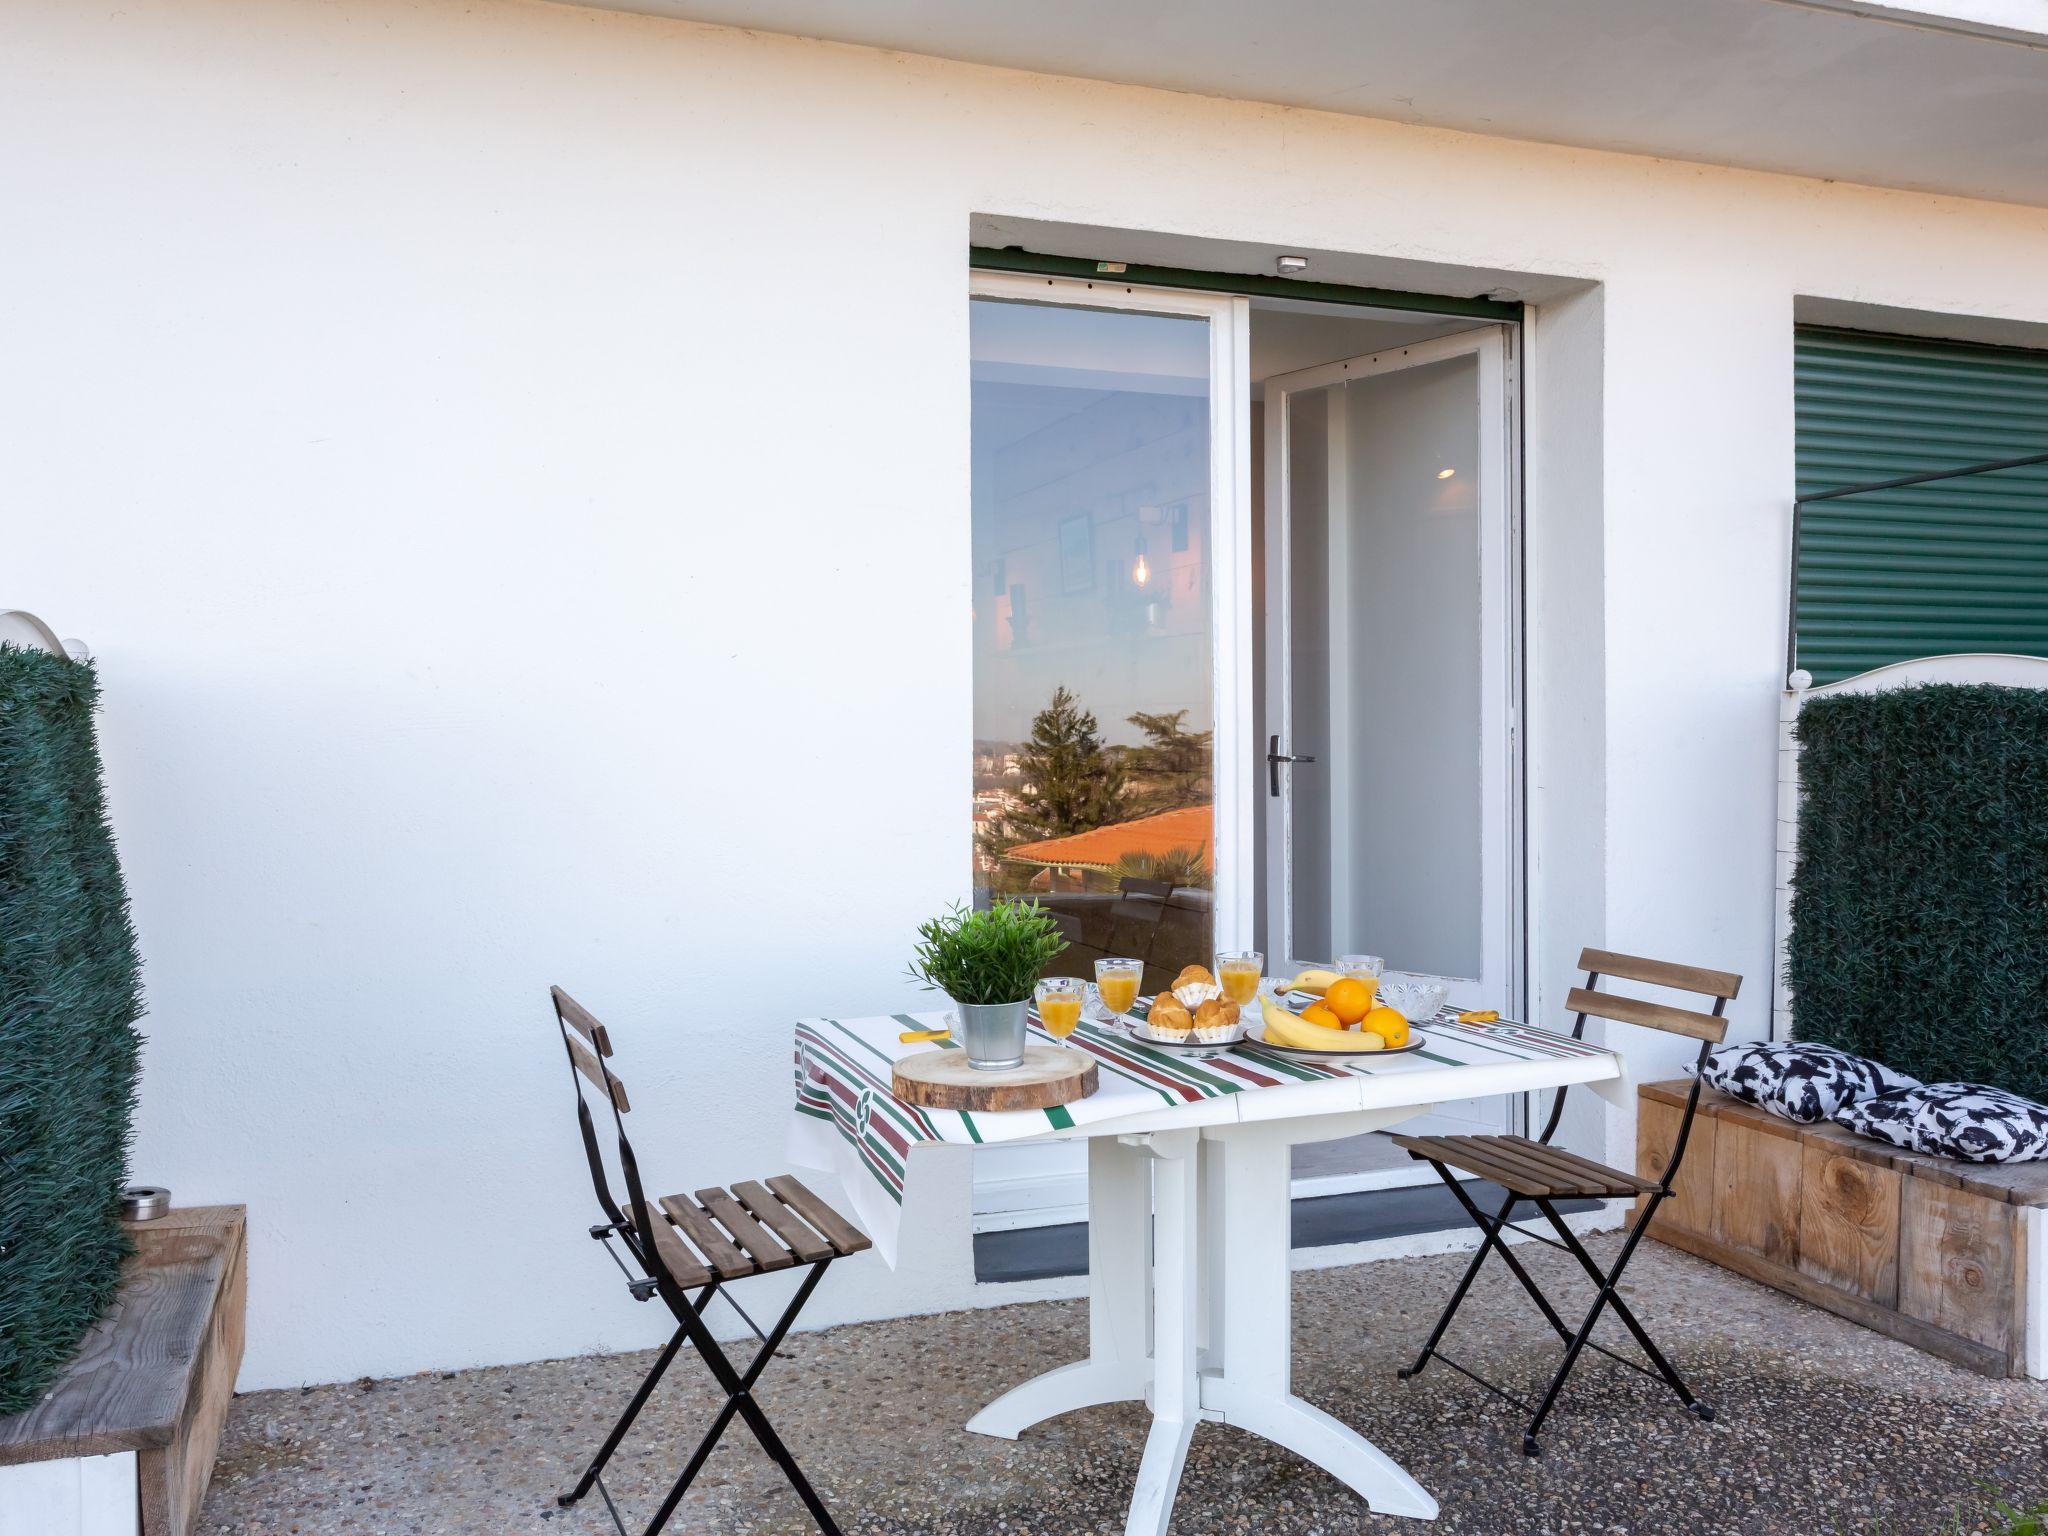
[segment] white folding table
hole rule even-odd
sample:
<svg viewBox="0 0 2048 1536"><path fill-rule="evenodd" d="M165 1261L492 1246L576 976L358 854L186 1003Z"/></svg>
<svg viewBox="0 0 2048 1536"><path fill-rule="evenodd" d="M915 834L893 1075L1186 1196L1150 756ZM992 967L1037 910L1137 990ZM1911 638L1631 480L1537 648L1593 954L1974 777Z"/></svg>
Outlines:
<svg viewBox="0 0 2048 1536"><path fill-rule="evenodd" d="M1332 1473L1381 1513L1433 1519L1437 1501L1364 1435L1293 1394L1291 1387L1290 1190L1292 1147L1388 1127L1452 1101L1586 1083L1613 1100L1622 1097L1622 1065L1613 1052L1511 1022L1490 1030L1438 1020L1422 1026L1430 1055L1364 1055L1316 1078L1276 1080L1272 1059L1250 1048L1221 1057L1208 1075L1227 1080L1246 1062L1259 1080L1194 1098L1161 1067L1159 1075L1182 1095L1177 1103L1155 1082L1149 1104L1127 1091L1126 1075L1144 1082L1151 1064L1112 1032L1087 1027L1074 1039L1108 1065L1097 1116L1040 1112L958 1117L903 1111L870 1060L891 1054L894 1034L924 1018L903 1014L886 1020L808 1021L799 1031L799 1128L792 1150L839 1173L856 1200L890 1183L875 1167L877 1126L922 1140L1037 1141L1085 1139L1088 1145L1090 1346L1088 1357L1024 1382L987 1406L966 1427L1008 1439L1055 1415L1102 1403L1144 1400L1153 1420L1125 1528L1128 1536L1163 1536L1193 1430L1204 1419L1245 1429L1286 1447ZM870 1201L863 1211L872 1229L889 1224L889 1203ZM806 1029L832 1048L804 1050ZM885 1254L894 1253L893 1229L877 1238ZM838 1135L820 1139L836 1113Z"/></svg>

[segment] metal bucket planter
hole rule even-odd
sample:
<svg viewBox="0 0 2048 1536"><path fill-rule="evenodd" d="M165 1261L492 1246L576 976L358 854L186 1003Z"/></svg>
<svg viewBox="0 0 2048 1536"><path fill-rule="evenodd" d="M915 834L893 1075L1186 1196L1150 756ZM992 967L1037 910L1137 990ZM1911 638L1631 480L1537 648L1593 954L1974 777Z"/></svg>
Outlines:
<svg viewBox="0 0 2048 1536"><path fill-rule="evenodd" d="M973 1068L988 1071L1012 1070L1024 1064L1028 1001L1018 1001L1013 1003L981 1004L954 1003L959 1020L958 1038Z"/></svg>

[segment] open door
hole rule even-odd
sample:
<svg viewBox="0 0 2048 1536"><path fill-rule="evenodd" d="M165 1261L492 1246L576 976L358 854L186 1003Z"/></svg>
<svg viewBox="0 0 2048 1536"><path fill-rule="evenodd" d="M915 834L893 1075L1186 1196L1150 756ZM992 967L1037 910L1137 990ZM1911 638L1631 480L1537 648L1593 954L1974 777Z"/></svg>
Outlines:
<svg viewBox="0 0 2048 1536"><path fill-rule="evenodd" d="M1390 971L1444 978L1460 1008L1521 1008L1519 773L1516 754L1517 574L1512 492L1514 423L1511 331L1497 324L1265 380L1266 739L1262 746L1267 953L1275 965L1357 952L1383 955ZM1507 1130L1511 1107L1499 1100L1444 1107L1431 1130Z"/></svg>

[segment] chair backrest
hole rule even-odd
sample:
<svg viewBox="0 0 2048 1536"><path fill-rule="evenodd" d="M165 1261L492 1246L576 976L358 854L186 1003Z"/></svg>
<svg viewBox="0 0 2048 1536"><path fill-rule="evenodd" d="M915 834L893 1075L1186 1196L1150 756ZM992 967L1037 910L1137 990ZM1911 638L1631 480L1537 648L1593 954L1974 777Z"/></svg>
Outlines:
<svg viewBox="0 0 2048 1536"><path fill-rule="evenodd" d="M1699 1040L1700 1044L1690 1092L1672 1151L1659 1183L1668 1193L1684 1153L1700 1095L1700 1073L1712 1048L1726 1037L1725 1006L1738 995L1742 981L1740 974L1685 965L1587 947L1578 962L1586 974L1585 983L1567 993L1566 1007L1576 1015L1572 1034L1581 1038L1589 1015ZM1602 980L1617 980L1690 993L1713 1002L1708 1012L1600 990ZM1560 1090L1540 1140L1547 1144L1560 1122L1565 1094Z"/></svg>
<svg viewBox="0 0 2048 1536"><path fill-rule="evenodd" d="M614 1229L630 1216L636 1232L655 1232L659 1215L649 1213L634 1153L625 1130L624 1116L631 1107L626 1087L610 1066L615 1051L610 1033L599 1020L558 985L550 989L562 1042L572 1071L571 1083L576 1095L578 1123L598 1202ZM598 1100L609 1109L617 1139L620 1169L625 1188L624 1200L615 1198L609 1184L585 1085L595 1089ZM633 1234L620 1232L650 1275L662 1274L653 1250L643 1251Z"/></svg>
<svg viewBox="0 0 2048 1536"><path fill-rule="evenodd" d="M1579 1025L1589 1015L1682 1035L1703 1041L1703 1047L1722 1042L1727 1027L1721 1011L1739 992L1742 979L1738 974L1681 965L1591 948L1582 950L1578 965L1588 973L1585 985L1570 990L1565 1007L1579 1016ZM1709 1013L1599 991L1596 984L1603 978L1612 978L1697 994L1714 1000Z"/></svg>

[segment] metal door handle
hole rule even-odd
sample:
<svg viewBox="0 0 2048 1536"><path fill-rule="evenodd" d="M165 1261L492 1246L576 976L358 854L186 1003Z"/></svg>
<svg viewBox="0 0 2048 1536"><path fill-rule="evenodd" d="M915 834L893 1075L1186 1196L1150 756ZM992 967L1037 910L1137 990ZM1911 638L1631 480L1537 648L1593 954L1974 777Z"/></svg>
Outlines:
<svg viewBox="0 0 2048 1536"><path fill-rule="evenodd" d="M1279 736L1275 734L1269 737L1269 751L1266 758L1269 766L1269 794L1276 799L1280 794L1279 771L1281 764L1314 764L1317 758L1308 754L1287 755L1279 752Z"/></svg>

